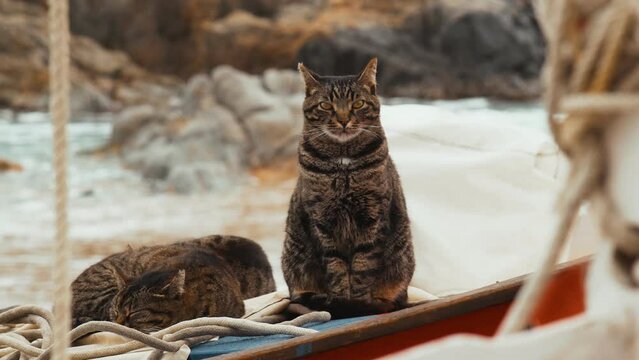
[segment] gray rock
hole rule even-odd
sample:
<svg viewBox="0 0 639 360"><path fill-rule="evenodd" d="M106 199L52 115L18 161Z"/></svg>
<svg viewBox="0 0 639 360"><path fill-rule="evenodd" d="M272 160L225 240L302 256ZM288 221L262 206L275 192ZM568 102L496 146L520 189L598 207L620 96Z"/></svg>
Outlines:
<svg viewBox="0 0 639 360"><path fill-rule="evenodd" d="M193 77L184 88L178 106L157 107L148 105L132 107L122 112L115 123L111 143L121 150L122 159L126 165L138 171L157 186L164 187L182 194L218 190L244 176L249 166L268 164L295 153L303 122L301 107L303 96L299 75L294 71L271 71L263 77L252 76L225 66L214 70L212 76L200 75Z"/></svg>
<svg viewBox="0 0 639 360"><path fill-rule="evenodd" d="M184 184L192 184L194 189L218 189L218 185L205 187L201 184L197 186L191 181L202 166L194 167L187 173L184 169L177 172L177 168L187 167L193 164L207 164L213 168L220 167L232 172L243 172L248 164L248 155L250 151L250 144L244 131L232 113L219 105L211 109L199 111L193 116L175 115L169 119L159 120L153 110L145 107L130 110L122 117L128 120L119 126L119 133L128 134L127 138L122 134L116 138L125 143L122 152L123 161L128 166L139 171L147 179L175 182L175 187L182 193L190 187ZM124 131L124 124L128 125L129 132Z"/></svg>
<svg viewBox="0 0 639 360"><path fill-rule="evenodd" d="M128 166L138 170L144 178L155 180L165 180L169 174L172 167L176 162L175 155L177 149L172 145L167 142L166 138L158 137L148 143L144 148L140 149L131 150L126 153L124 160Z"/></svg>
<svg viewBox="0 0 639 360"><path fill-rule="evenodd" d="M302 93L304 92L304 84L300 74L296 71L289 70L267 69L262 76L264 87L271 93L283 96Z"/></svg>
<svg viewBox="0 0 639 360"><path fill-rule="evenodd" d="M188 157L191 161L196 160L212 160L219 161L232 168L244 168L247 164L247 155L251 149L251 144L244 130L236 119L228 110L218 105L216 108L199 112L180 132L174 140L190 150Z"/></svg>
<svg viewBox="0 0 639 360"><path fill-rule="evenodd" d="M318 36L309 40L300 50L299 57L304 63L321 74L356 74L373 55L379 58L378 77L379 87L381 95L423 98L451 98L483 96L512 99L528 99L538 97L540 90L538 78L544 58L545 44L530 2L526 0L516 1L504 0L484 1L460 0L435 0L426 2L398 28L391 28L378 25L366 28L360 27L339 30L332 34Z"/></svg>
<svg viewBox="0 0 639 360"><path fill-rule="evenodd" d="M165 121L164 116L157 112L155 108L149 105L142 105L128 108L121 112L116 118L113 127L110 143L114 146L122 146L128 143L130 140L139 135L139 130L151 123L161 124Z"/></svg>
<svg viewBox="0 0 639 360"><path fill-rule="evenodd" d="M304 117L302 108L305 95L302 91L298 93L290 95L283 98L283 100L286 104L291 112L292 117L295 121L296 131L300 132L303 125L303 121Z"/></svg>
<svg viewBox="0 0 639 360"><path fill-rule="evenodd" d="M218 102L232 111L237 116L241 119L252 113L262 111L277 106L278 101L277 97L267 92L263 87L260 79L256 76L250 75L235 69L232 66L222 65L213 70L212 75L214 93Z"/></svg>
<svg viewBox="0 0 639 360"><path fill-rule="evenodd" d="M212 109L215 105L215 98L213 92L212 82L210 77L205 74L198 74L190 79L185 87L182 104L184 113L193 115L197 110L204 109Z"/></svg>
<svg viewBox="0 0 639 360"><path fill-rule="evenodd" d="M150 73L136 65L125 53L104 48L90 38L71 34L70 40L70 78L72 86L71 108L74 119L85 114L116 111L128 106L138 104L162 104L166 102L165 95L173 92L181 85L177 79ZM49 89L48 61L49 57L46 5L39 4L47 1L0 0L0 70L0 107L9 107L16 110L37 111L46 111ZM165 93L155 98L161 92L150 89L153 87L165 88ZM105 24L93 24L98 28ZM103 18L103 13L95 16Z"/></svg>
<svg viewBox="0 0 639 360"><path fill-rule="evenodd" d="M167 183L168 188L180 194L189 194L223 190L227 189L237 183L237 174L231 175L223 164L215 163L207 163L197 162L199 163L181 164L173 168L168 176Z"/></svg>
<svg viewBox="0 0 639 360"><path fill-rule="evenodd" d="M124 152L130 151L134 151L143 149L151 144L157 139L166 137L166 128L161 123L157 122L150 122L143 127L138 130L132 135L130 139L123 147Z"/></svg>
<svg viewBox="0 0 639 360"><path fill-rule="evenodd" d="M220 104L230 109L239 120L246 132L252 148L249 158L252 165L265 165L285 155L290 155L290 143L297 143L297 137L301 131L303 120L288 102L292 96L290 92L300 88L299 77L295 72L272 72L264 77L264 87L259 78L244 73L227 66L222 66L215 69L212 76L215 96ZM270 92L266 89L271 89L281 94L280 96Z"/></svg>
<svg viewBox="0 0 639 360"><path fill-rule="evenodd" d="M83 113L97 113L109 111L112 111L114 107L113 101L104 93L90 83L86 82L72 87L70 102L72 114L76 115Z"/></svg>
<svg viewBox="0 0 639 360"><path fill-rule="evenodd" d="M283 157L291 154L289 144L296 144L302 127L302 121L295 118L286 104L282 100L279 106L270 108L269 110L256 112L252 114L243 120L245 124L254 145L254 152L251 158L253 165L265 165Z"/></svg>

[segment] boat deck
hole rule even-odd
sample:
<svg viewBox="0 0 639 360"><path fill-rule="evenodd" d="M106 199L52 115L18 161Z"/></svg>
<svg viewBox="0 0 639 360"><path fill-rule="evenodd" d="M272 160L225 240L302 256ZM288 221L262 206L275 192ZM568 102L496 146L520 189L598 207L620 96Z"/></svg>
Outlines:
<svg viewBox="0 0 639 360"><path fill-rule="evenodd" d="M324 324L310 324L310 327L321 331L317 334L294 338L283 335L260 337L227 337L215 342L200 345L192 348L191 359L196 360L211 358L218 360L241 359L283 359L304 357L310 359L371 359L389 354L455 333L469 333L492 337L526 277L522 276L466 293L440 299L388 314L330 321ZM590 258L584 258L559 265L529 326L539 326L584 312L584 279Z"/></svg>

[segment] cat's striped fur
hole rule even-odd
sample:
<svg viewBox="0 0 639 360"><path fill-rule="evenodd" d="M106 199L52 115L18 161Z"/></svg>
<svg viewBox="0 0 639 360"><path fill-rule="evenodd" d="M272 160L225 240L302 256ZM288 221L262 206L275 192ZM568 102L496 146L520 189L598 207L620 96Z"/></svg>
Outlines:
<svg viewBox="0 0 639 360"><path fill-rule="evenodd" d="M330 310L335 317L390 311L404 306L407 298L407 288L414 271L414 259L409 222L399 176L389 155L386 139L379 118L380 102L376 95L376 59L372 59L360 75L335 77L317 75L300 64L300 69L306 84L306 96L303 106L305 118L304 130L299 149L300 176L290 202L282 262L283 272L293 300L314 308Z"/></svg>
<svg viewBox="0 0 639 360"><path fill-rule="evenodd" d="M73 326L92 320L114 321L147 332L158 330L184 320L205 316L218 316L241 317L244 313L243 300L273 291L275 287L271 267L265 254L258 244L250 240L233 236L211 236L167 245L141 247L112 255L85 270L72 282L73 304Z"/></svg>

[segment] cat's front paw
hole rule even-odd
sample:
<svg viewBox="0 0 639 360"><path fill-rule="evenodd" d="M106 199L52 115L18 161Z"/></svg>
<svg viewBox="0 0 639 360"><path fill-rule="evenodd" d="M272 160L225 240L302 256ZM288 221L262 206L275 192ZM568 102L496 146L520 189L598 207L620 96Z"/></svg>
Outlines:
<svg viewBox="0 0 639 360"><path fill-rule="evenodd" d="M393 301L387 300L388 299L375 298L368 304L371 309L373 313L387 313L402 309L403 307Z"/></svg>
<svg viewBox="0 0 639 360"><path fill-rule="evenodd" d="M309 300L316 293L310 292L295 292L291 294L290 299L292 303L297 303L305 305L307 304Z"/></svg>
<svg viewBox="0 0 639 360"><path fill-rule="evenodd" d="M291 302L300 304L314 310L321 310L325 308L328 301L328 295L326 294L310 292L304 292L300 293L294 293L291 297Z"/></svg>
<svg viewBox="0 0 639 360"><path fill-rule="evenodd" d="M316 293L311 296L308 301L307 306L311 309L319 311L325 311L329 302L329 296L326 294L320 293Z"/></svg>

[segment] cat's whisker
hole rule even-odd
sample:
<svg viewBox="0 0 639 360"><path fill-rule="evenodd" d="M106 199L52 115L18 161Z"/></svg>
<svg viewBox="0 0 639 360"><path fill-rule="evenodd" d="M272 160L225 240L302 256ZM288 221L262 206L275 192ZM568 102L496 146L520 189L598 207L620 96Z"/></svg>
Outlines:
<svg viewBox="0 0 639 360"><path fill-rule="evenodd" d="M359 128L363 131L371 134L377 138L384 140L384 137L381 135L365 128Z"/></svg>
<svg viewBox="0 0 639 360"><path fill-rule="evenodd" d="M312 129L302 132L302 136L307 135L313 135L323 131L322 129L312 128L314 129Z"/></svg>
<svg viewBox="0 0 639 360"><path fill-rule="evenodd" d="M302 144L306 144L307 143L315 140L321 137L322 136L327 135L324 130L321 130L321 128L318 132L313 134L314 135L307 139L303 139Z"/></svg>

